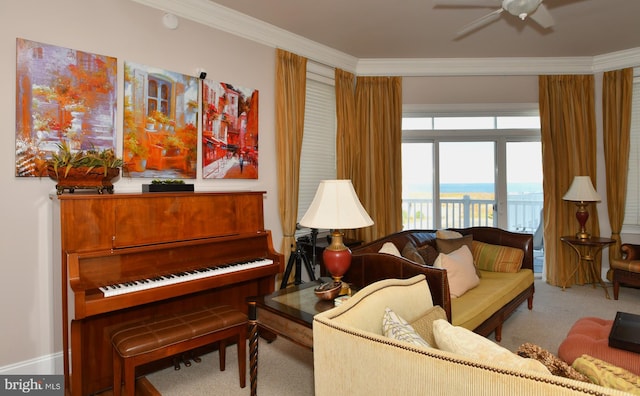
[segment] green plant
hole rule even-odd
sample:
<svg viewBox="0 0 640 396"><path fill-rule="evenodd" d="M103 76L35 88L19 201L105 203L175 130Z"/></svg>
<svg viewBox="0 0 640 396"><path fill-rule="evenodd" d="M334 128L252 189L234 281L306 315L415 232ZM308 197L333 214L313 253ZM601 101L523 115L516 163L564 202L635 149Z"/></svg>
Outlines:
<svg viewBox="0 0 640 396"><path fill-rule="evenodd" d="M133 156L137 156L141 158L146 158L148 154L148 149L145 145L140 142L135 131L130 131L126 136L124 141L124 145L125 151L129 153Z"/></svg>
<svg viewBox="0 0 640 396"><path fill-rule="evenodd" d="M122 159L116 156L114 150L110 148L98 151L93 149L88 150L72 151L67 141L63 141L57 144L58 150L47 162L48 165L53 167L56 175L59 175L59 169L64 169L64 176L67 176L71 168L87 167L87 174L94 168L104 168L104 173L106 177L109 168L120 168L123 164Z"/></svg>
<svg viewBox="0 0 640 396"><path fill-rule="evenodd" d="M164 184L162 185L171 184L184 184L184 181L179 179L153 179L151 183L152 184Z"/></svg>

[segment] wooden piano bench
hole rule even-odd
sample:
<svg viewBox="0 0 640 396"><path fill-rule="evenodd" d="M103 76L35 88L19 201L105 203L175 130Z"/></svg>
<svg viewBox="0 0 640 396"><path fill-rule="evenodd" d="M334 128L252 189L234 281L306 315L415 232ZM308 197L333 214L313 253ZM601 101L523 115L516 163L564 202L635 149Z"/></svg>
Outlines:
<svg viewBox="0 0 640 396"><path fill-rule="evenodd" d="M135 370L137 366L185 352L195 348L207 345L219 341L219 362L221 371L225 370L225 358L226 340L234 337L237 342L240 384L241 388L245 388L246 366L246 336L248 320L246 315L237 309L226 305L201 308L193 311L173 314L137 322L117 331L112 335L113 353L113 395L117 396L121 395L122 377L124 368L124 395L131 396L135 395Z"/></svg>

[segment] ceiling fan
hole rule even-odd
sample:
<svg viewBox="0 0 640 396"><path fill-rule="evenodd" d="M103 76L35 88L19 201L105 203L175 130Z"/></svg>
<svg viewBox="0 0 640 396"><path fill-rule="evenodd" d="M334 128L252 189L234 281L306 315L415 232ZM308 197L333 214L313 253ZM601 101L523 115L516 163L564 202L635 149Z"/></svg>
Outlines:
<svg viewBox="0 0 640 396"><path fill-rule="evenodd" d="M465 26L457 32L456 37L460 37L485 26L498 19L505 10L512 15L524 20L528 17L545 29L552 27L554 24L554 20L548 10L542 2L544 0L433 0L434 6L449 7L474 7L491 8L500 6L500 8L484 16L473 21Z"/></svg>

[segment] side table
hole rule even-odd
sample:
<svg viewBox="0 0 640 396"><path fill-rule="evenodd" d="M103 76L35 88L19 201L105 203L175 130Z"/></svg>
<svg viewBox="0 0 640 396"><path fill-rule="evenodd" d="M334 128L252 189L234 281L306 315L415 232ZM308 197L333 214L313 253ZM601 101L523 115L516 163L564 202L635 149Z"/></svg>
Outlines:
<svg viewBox="0 0 640 396"><path fill-rule="evenodd" d="M607 287L602 279L601 273L599 274L595 264L596 257L604 248L616 242L614 239L597 237L593 237L585 239L581 239L574 236L564 236L559 238L576 252L578 260L576 265L569 277L564 280L563 287L564 291L569 278L573 277L584 261L586 263L589 274L592 278L593 282L598 282L604 289L606 298L610 299Z"/></svg>
<svg viewBox="0 0 640 396"><path fill-rule="evenodd" d="M255 396L257 392L258 360L258 341L260 329L279 335L304 347L313 349L313 333L312 329L313 317L318 313L325 311L334 307L334 302L329 300L321 300L314 294L314 288L325 282L330 282L331 278L320 278L318 280L282 289L266 296L248 298L249 312L249 348L251 396Z"/></svg>

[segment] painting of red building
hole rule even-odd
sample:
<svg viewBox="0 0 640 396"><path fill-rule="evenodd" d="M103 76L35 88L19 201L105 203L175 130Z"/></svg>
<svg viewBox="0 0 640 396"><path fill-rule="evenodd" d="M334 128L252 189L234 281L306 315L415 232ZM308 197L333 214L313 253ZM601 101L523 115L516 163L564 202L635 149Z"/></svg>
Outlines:
<svg viewBox="0 0 640 396"><path fill-rule="evenodd" d="M207 179L220 179L227 178L258 179L258 117L259 97L258 90L242 88L226 83L216 82L204 79L202 86L202 178Z"/></svg>

